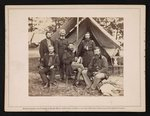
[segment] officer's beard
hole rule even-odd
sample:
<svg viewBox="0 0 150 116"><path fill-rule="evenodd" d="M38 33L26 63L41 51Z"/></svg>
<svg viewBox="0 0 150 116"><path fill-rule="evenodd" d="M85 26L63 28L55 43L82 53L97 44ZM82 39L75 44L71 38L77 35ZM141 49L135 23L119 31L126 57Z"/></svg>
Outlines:
<svg viewBox="0 0 150 116"><path fill-rule="evenodd" d="M52 37L48 37L46 38L50 40L51 38Z"/></svg>
<svg viewBox="0 0 150 116"><path fill-rule="evenodd" d="M95 58L98 59L99 59L100 55L101 54L95 54Z"/></svg>
<svg viewBox="0 0 150 116"><path fill-rule="evenodd" d="M69 47L68 46L68 50L72 52L73 52L74 49Z"/></svg>
<svg viewBox="0 0 150 116"><path fill-rule="evenodd" d="M85 41L89 41L91 39L89 38L85 38Z"/></svg>
<svg viewBox="0 0 150 116"><path fill-rule="evenodd" d="M54 51L49 51L49 55L54 55Z"/></svg>
<svg viewBox="0 0 150 116"><path fill-rule="evenodd" d="M60 39L65 39L65 36L60 36Z"/></svg>

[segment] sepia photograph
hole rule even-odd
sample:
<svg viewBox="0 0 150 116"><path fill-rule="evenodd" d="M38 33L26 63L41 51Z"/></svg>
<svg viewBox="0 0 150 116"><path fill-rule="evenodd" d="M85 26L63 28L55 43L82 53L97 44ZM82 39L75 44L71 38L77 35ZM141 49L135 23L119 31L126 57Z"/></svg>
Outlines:
<svg viewBox="0 0 150 116"><path fill-rule="evenodd" d="M81 112L79 111L88 112L94 111L99 112L146 112L145 87L145 9L145 5L16 5L5 5L5 63L5 95L4 108L6 112L19 112L21 111L26 112L30 111L45 112L54 112L58 111L69 112Z"/></svg>
<svg viewBox="0 0 150 116"><path fill-rule="evenodd" d="M123 96L124 91L123 86L123 46L124 22L123 17L28 17L28 30L29 38L28 42L29 52L29 96Z"/></svg>

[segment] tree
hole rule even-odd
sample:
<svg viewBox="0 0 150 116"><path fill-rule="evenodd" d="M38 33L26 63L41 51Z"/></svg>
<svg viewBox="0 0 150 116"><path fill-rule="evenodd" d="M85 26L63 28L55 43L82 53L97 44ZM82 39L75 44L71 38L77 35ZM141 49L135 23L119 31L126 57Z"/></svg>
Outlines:
<svg viewBox="0 0 150 116"><path fill-rule="evenodd" d="M58 28L59 28L70 18L68 17L53 17L51 18L52 20L55 24L56 25L53 25L54 30L52 31L56 32Z"/></svg>
<svg viewBox="0 0 150 116"><path fill-rule="evenodd" d="M30 17L28 19L28 27L29 25L28 31L31 32L33 31L33 19L34 18Z"/></svg>
<svg viewBox="0 0 150 116"><path fill-rule="evenodd" d="M124 29L123 22L123 18L121 17L113 17L115 18L111 17L99 17L101 18L97 17L94 17L95 21L103 27L109 34L113 36L117 39L119 38L117 37L123 37L123 27Z"/></svg>

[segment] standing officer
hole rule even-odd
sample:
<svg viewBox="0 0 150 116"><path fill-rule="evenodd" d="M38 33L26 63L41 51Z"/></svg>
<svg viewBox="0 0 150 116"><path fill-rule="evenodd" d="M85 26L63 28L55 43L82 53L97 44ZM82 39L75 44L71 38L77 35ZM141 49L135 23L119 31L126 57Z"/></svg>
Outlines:
<svg viewBox="0 0 150 116"><path fill-rule="evenodd" d="M84 67L88 67L89 64L94 54L95 42L90 38L90 34L88 31L85 35L85 39L81 41L81 45L80 43L79 48L77 56L82 56L83 60L83 63Z"/></svg>
<svg viewBox="0 0 150 116"><path fill-rule="evenodd" d="M59 68L60 72L60 76L63 81L64 79L64 67L63 58L62 60L64 52L66 48L67 48L69 44L68 45L68 40L65 38L66 34L66 33L65 29L61 29L59 33L60 35L60 36L56 41L56 47L55 45L56 50L56 54L58 55L60 62Z"/></svg>
<svg viewBox="0 0 150 116"><path fill-rule="evenodd" d="M46 34L46 38L41 41L40 44L39 50L40 56L40 61L43 61L44 60L44 56L45 54L49 54L49 47L53 46L54 48L54 41L51 40L52 32L47 31ZM54 49L54 51L55 51L55 50Z"/></svg>

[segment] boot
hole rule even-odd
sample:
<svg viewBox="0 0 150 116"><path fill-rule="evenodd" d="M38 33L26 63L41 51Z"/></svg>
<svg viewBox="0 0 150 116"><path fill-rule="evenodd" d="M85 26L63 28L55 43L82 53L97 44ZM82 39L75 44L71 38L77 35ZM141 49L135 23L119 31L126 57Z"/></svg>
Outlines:
<svg viewBox="0 0 150 116"><path fill-rule="evenodd" d="M50 85L48 81L43 88L44 88L44 89L49 87Z"/></svg>

